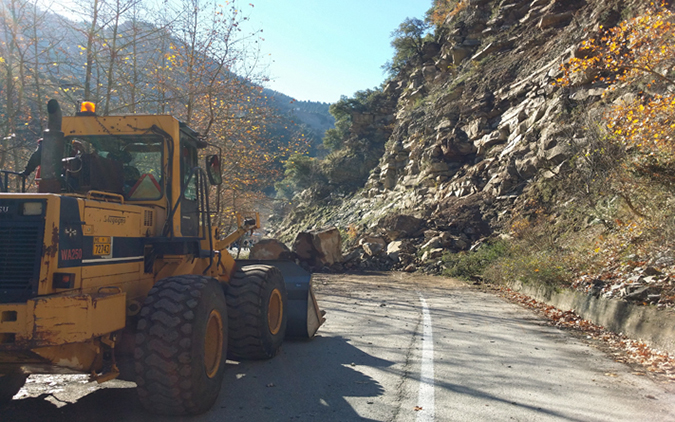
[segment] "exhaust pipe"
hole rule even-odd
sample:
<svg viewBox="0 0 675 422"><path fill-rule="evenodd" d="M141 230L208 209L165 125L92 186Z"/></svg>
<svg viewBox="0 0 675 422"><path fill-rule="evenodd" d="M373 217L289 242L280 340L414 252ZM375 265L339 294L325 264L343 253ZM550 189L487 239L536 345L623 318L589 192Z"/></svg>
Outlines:
<svg viewBox="0 0 675 422"><path fill-rule="evenodd" d="M47 105L48 114L48 124L47 128L43 133L43 138L41 150L41 181L38 189L40 193L60 193L62 188L61 176L63 169L62 159L64 154L65 144L64 134L61 130L62 126L62 114L59 103L56 99L50 99Z"/></svg>

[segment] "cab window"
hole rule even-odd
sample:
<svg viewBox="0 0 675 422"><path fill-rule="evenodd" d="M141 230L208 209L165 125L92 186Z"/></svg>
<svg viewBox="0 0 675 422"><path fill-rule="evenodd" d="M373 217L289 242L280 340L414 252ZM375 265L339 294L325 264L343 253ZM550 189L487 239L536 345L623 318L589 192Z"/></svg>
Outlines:
<svg viewBox="0 0 675 422"><path fill-rule="evenodd" d="M192 169L197 166L197 149L188 145L183 145L181 157L181 166L183 177L183 186L185 193L185 199L193 201L197 201L197 175L192 175Z"/></svg>
<svg viewBox="0 0 675 422"><path fill-rule="evenodd" d="M90 190L99 190L123 195L129 201L157 200L163 196L163 141L161 137L153 135L144 135L122 136L105 135L101 136L80 136L67 138L67 155L64 176L67 192L85 193Z"/></svg>

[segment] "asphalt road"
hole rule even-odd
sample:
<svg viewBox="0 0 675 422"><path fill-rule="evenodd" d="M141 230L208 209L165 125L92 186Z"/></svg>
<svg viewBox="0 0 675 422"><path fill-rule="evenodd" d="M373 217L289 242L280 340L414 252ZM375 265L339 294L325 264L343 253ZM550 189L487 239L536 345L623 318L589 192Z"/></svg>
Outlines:
<svg viewBox="0 0 675 422"><path fill-rule="evenodd" d="M263 362L231 362L218 402L210 412L193 418L169 418L174 421L467 421L675 421L675 385L639 374L569 333L553 327L528 310L450 279L396 273L370 276L315 275L315 285L320 305L327 313L327 321L315 339L305 342L286 342L278 356ZM86 376L32 376L10 405L0 411L0 421L167 421L144 412L137 401L133 384L117 381L98 385L86 382Z"/></svg>

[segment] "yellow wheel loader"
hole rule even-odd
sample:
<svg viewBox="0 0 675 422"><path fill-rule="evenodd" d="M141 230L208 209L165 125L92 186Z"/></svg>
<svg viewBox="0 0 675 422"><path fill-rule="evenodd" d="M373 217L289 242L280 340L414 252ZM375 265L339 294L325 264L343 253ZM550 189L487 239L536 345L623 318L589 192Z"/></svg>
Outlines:
<svg viewBox="0 0 675 422"><path fill-rule="evenodd" d="M259 227L259 218L240 219L237 231L222 237L211 224L212 209L209 198L209 184L221 184L220 155L210 155L200 164L198 151L209 145L201 135L169 115L97 116L88 103L77 115L63 118L57 100L48 101L49 121L39 151L41 155L38 193L25 193L25 174L2 170L0 201L0 404L11 400L31 373L87 373L99 383L119 377L137 382L139 399L149 411L165 414L199 414L211 408L220 390L226 358L263 359L274 357L286 336L311 338L324 320L312 293L310 274L290 261L235 261L225 249L247 232ZM19 192L9 192L14 185Z"/></svg>

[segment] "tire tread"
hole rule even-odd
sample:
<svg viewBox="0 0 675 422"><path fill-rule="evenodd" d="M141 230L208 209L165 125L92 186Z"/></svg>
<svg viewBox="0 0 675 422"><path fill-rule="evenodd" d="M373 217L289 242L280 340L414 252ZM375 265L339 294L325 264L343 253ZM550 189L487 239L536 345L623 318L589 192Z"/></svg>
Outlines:
<svg viewBox="0 0 675 422"><path fill-rule="evenodd" d="M266 285L275 279L281 280L280 287L285 298L286 293L282 274L276 267L265 265L250 265L243 267L235 273L231 279L227 288L226 298L228 305L228 356L234 359L244 359L259 360L272 358L278 352L280 344L270 344L266 337L267 324L263 316L263 310L266 305L264 295ZM282 331L286 331L284 326Z"/></svg>
<svg viewBox="0 0 675 422"><path fill-rule="evenodd" d="M196 315L192 310L199 304L199 298L211 279L201 275L185 275L159 280L150 291L141 311L137 327L135 356L138 394L141 403L149 410L155 413L175 415L198 414L208 410L212 403L206 403L199 397L193 397L192 380L193 370L191 348Z"/></svg>

